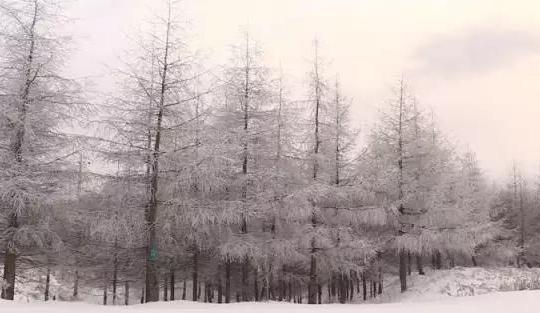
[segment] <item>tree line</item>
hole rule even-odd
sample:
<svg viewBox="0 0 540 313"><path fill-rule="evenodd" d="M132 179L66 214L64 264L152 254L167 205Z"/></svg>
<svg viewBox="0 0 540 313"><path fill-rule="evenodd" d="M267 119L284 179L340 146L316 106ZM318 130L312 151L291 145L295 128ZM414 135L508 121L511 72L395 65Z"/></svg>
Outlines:
<svg viewBox="0 0 540 313"><path fill-rule="evenodd" d="M345 95L337 75L329 75L317 41L313 45L311 64L303 90L292 90L286 72L265 65L262 50L248 32L243 33L242 41L230 49L230 60L217 68L207 69L202 58L183 40L177 3L165 0L162 11L111 73L115 80L115 90L91 102L82 82L62 76L69 52L67 39L54 31L63 20L63 1L52 0L1 0L0 85L0 221L3 270L2 299L14 299L18 273L32 269L45 274L44 299L48 300L51 274L73 289L69 299L80 299L80 288L103 289L103 303L119 303L120 294L129 305L130 289L141 302L183 299L220 303L275 300L314 303L351 301L382 295L385 275L398 275L403 293L414 264L421 276L427 262L435 269L493 263L523 265L534 232L526 230L525 204L532 203L523 180L514 174L513 192L488 184L472 151L462 152L442 134L433 112L419 102L405 79L399 80L362 145L350 112L352 101Z"/></svg>

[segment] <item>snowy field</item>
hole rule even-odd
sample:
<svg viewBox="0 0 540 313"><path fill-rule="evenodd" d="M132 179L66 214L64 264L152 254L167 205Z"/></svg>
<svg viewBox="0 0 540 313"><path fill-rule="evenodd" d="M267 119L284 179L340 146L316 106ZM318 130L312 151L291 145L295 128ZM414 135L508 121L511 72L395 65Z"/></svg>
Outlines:
<svg viewBox="0 0 540 313"><path fill-rule="evenodd" d="M382 304L339 304L317 305L278 303L250 303L228 304L206 304L183 301L127 306L104 306L79 303L47 302L38 302L28 303L0 301L0 312L15 313L112 313L120 312L139 313L166 313L170 312L217 313L302 313L306 312L329 313L443 313L540 313L540 291L515 291L513 292L501 292L478 296L451 298L430 302L417 302Z"/></svg>

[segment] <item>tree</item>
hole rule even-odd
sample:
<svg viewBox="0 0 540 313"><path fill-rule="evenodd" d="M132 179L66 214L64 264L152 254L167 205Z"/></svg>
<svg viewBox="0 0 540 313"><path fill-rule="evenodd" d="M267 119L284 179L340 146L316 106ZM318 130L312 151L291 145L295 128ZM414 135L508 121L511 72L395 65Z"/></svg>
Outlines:
<svg viewBox="0 0 540 313"><path fill-rule="evenodd" d="M60 75L66 51L66 43L64 37L54 31L61 22L62 3L50 0L25 0L23 1L1 1L0 6L2 17L2 71L0 75L0 133L2 146L9 148L1 150L2 174L1 198L5 225L2 245L5 249L4 276L7 286L3 291L3 298L13 300L17 258L25 249L35 245L51 245L58 239L47 223L45 216L54 194L60 187L61 172L68 170L63 153L69 148L68 138L63 132L64 122L70 119L81 103L76 82Z"/></svg>

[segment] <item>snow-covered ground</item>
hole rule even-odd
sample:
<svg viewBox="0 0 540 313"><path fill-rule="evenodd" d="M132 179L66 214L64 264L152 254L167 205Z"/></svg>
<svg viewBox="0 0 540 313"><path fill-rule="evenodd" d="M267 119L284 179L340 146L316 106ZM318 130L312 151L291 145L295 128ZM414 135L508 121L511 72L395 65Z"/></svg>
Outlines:
<svg viewBox="0 0 540 313"><path fill-rule="evenodd" d="M379 303L388 302L430 301L444 299L451 297L473 296L502 291L513 291L533 289L540 289L540 268L534 268L528 269L508 268L456 267L452 269L438 270L426 269L426 275L419 275L415 273L408 277L408 290L405 294L400 292L399 282L398 278L394 276L388 277L385 286L386 290L384 294L374 300ZM537 311L540 312L540 306Z"/></svg>
<svg viewBox="0 0 540 313"><path fill-rule="evenodd" d="M516 291L514 292L500 292L477 296L468 297L452 298L430 302L418 302L375 304L338 304L316 305L280 303L249 303L227 304L207 304L184 301L166 302L128 306L103 306L90 304L58 302L35 302L29 303L0 301L0 312L15 313L116 313L124 312L129 313L167 313L171 312L192 313L277 313L360 313L478 313L540 313L540 291Z"/></svg>
<svg viewBox="0 0 540 313"><path fill-rule="evenodd" d="M483 312L494 313L498 312L511 313L540 312L540 290L529 291L524 289L540 289L540 269L492 268L469 268L457 267L450 270L440 270L434 271L428 268L425 276L414 273L408 277L409 289L406 293L400 293L397 277L388 275L385 279L385 291L383 295L364 303L357 294L356 304L344 304L313 305L281 303L242 303L225 305L196 303L184 301L124 306L107 306L78 302L79 303L58 301L42 302L43 282L44 278L36 273L27 273L35 278L26 280L17 287L17 302L0 301L0 312L29 313L62 313L73 312L82 313L149 312L244 313L266 313L311 312L346 313L350 312L407 313L431 312L438 313ZM71 292L69 286L62 287L52 276L51 293L57 295L59 299L68 299ZM83 297L85 301L95 303L101 300L101 290L88 290ZM120 303L123 303L123 296L119 295ZM134 294L133 301L139 301Z"/></svg>

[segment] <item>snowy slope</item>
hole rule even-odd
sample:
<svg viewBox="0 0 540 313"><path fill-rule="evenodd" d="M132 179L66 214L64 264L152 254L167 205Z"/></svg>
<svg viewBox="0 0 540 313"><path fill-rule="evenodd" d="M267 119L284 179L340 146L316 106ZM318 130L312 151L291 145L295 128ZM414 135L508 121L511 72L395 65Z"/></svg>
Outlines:
<svg viewBox="0 0 540 313"><path fill-rule="evenodd" d="M535 289L540 289L540 269L494 268L457 267L447 270L436 270L426 269L426 275L419 275L415 273L408 277L408 292L401 294L398 279L394 276L387 278L385 293L374 302L395 302L426 301L442 299L450 297L470 296L479 295L501 291L511 291ZM537 311L540 312L540 306Z"/></svg>
<svg viewBox="0 0 540 313"><path fill-rule="evenodd" d="M191 313L250 313L254 312L261 313L312 313L425 313L536 313L540 312L540 291L519 291L517 292L502 292L470 297L452 298L430 302L418 302L379 304L348 304L342 305L338 304L318 305L279 303L250 303L228 304L207 304L182 301L137 305L127 307L123 306L103 306L79 303L53 302L39 302L27 303L0 301L0 312L17 313L117 313L123 312L128 313L170 313L174 312Z"/></svg>

